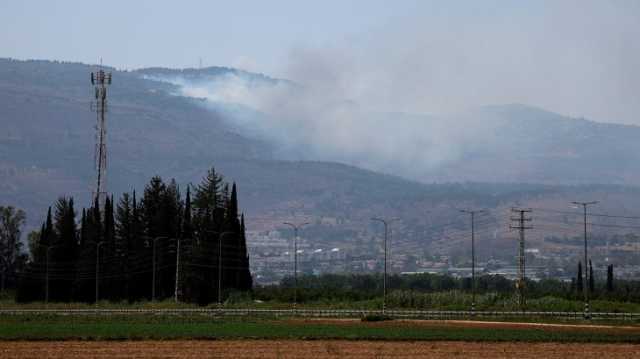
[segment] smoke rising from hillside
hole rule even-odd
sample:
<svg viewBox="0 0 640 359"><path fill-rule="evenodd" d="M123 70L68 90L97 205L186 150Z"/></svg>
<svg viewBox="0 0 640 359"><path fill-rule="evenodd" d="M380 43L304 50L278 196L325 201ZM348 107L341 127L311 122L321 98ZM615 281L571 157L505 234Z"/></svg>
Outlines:
<svg viewBox="0 0 640 359"><path fill-rule="evenodd" d="M182 83L183 94L220 102L240 104L260 112L257 116L239 115L239 111L227 111L230 121L280 144L280 154L288 158L332 160L419 179L443 177L434 172L499 138L497 118L469 109L492 104L523 103L578 117L583 116L606 122L632 122L640 107L630 96L621 94L640 90L640 72L636 65L640 60L636 6L627 4L577 3L552 3L540 14L510 18L507 12L482 22L484 16L459 15L454 23L447 16L431 17L429 22L415 21L399 22L347 38L330 46L300 46L291 51L280 74L297 85L262 83L231 74L208 83Z"/></svg>

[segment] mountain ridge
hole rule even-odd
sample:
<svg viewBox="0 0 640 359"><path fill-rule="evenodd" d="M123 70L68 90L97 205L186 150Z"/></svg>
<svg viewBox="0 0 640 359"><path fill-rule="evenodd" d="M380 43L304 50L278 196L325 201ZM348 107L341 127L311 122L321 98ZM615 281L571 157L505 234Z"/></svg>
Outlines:
<svg viewBox="0 0 640 359"><path fill-rule="evenodd" d="M443 169L453 174L442 179L417 181L333 161L291 161L274 156L274 144L246 134L230 126L225 114L209 108L201 100L173 94L175 87L161 82L146 80L136 73L114 70L114 81L110 89L110 111L108 115L108 189L117 196L121 191L141 190L151 176L174 177L183 189L190 183L198 183L207 168L213 165L228 179L238 183L241 206L246 213L249 229L256 232L279 229L283 220L328 218L346 228L349 232L337 231L336 225L317 225L308 238L322 244L355 246L371 236L370 216L385 216L403 218L398 229L400 244L409 250L427 250L442 254L456 248L467 223L457 210L461 208L488 208L495 212L489 220L497 226L502 226L502 213L514 205L551 207L582 198L592 198L607 202L607 198L615 198L627 214L640 213L640 190L634 181L597 185L581 183L558 185L550 181L520 180L515 176L506 184L497 166L509 168L510 162L518 163L518 157L493 157L486 148L474 155L480 160L464 162L461 168ZM0 118L6 131L0 133L0 203L14 205L26 209L29 217L29 228L37 228L49 205L60 195L74 196L79 207L89 203L93 180L93 148L95 116L88 109L93 95L88 73L95 68L87 65L45 62L0 61ZM560 151L561 161L547 163L549 154L538 159L544 166L555 166L566 172L574 171L573 166L590 164L576 161ZM527 141L535 149L536 139L527 138L526 131L511 142L502 142L490 149L499 154ZM458 173L472 173L477 170L496 172L494 183L462 177ZM490 239L497 247L513 245L508 237L499 236ZM579 132L567 125L565 139ZM634 153L626 142L620 145L620 151ZM526 149L516 154L532 162ZM619 214L618 208L609 206L602 208ZM458 239L447 244L454 230ZM635 130L623 137L634 138ZM616 156L615 150L604 162ZM615 137L615 132L603 137Z"/></svg>

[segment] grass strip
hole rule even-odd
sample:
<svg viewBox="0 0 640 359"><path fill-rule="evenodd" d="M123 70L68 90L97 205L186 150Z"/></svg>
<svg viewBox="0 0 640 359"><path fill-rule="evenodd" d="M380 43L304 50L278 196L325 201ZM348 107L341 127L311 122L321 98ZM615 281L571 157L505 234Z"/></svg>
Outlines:
<svg viewBox="0 0 640 359"><path fill-rule="evenodd" d="M284 320L217 318L202 316L177 317L139 315L141 316L0 316L0 340L141 340L152 339L161 340L184 339L304 339L389 340L452 341L527 342L571 342L594 343L640 343L640 331L608 330L596 330L583 328L555 330L547 328L494 328L451 326L436 323L432 324L393 323L368 323L356 322L334 323Z"/></svg>

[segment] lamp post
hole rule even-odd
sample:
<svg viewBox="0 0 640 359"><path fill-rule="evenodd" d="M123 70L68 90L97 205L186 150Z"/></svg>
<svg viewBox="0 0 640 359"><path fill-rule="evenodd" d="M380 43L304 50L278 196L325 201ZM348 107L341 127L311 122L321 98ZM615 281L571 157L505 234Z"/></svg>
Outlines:
<svg viewBox="0 0 640 359"><path fill-rule="evenodd" d="M48 305L49 297L49 259L50 255L49 253L51 249L60 246L58 245L51 245L46 247L45 253L46 269L45 292L45 305Z"/></svg>
<svg viewBox="0 0 640 359"><path fill-rule="evenodd" d="M151 298L152 302L155 301L155 297L156 277L156 244L157 240L162 239L166 239L169 237L163 236L158 236L160 237L156 237L153 239L152 260L152 294Z"/></svg>
<svg viewBox="0 0 640 359"><path fill-rule="evenodd" d="M95 289L95 304L98 305L99 295L99 255L100 247L106 242L102 241L96 244L96 268Z"/></svg>
<svg viewBox="0 0 640 359"><path fill-rule="evenodd" d="M583 286L584 300L584 315L586 319L590 319L589 287L588 289L589 278L588 273L589 273L588 268L587 230L587 206L594 205L598 203L598 201L585 202L581 202L574 201L572 204L583 207L584 231L584 282Z"/></svg>
<svg viewBox="0 0 640 359"><path fill-rule="evenodd" d="M231 234L235 235L237 232L230 231L218 232L209 230L208 233L214 233L218 235L219 248L218 259L218 272L217 276L218 280L218 287L217 300L218 308L222 308L222 295L221 297L222 289L222 242L225 235Z"/></svg>
<svg viewBox="0 0 640 359"><path fill-rule="evenodd" d="M235 232L227 231L226 231L219 234L219 249L218 270L218 307L221 308L222 306L221 296L222 290L222 256L222 242L225 235L230 234L235 234Z"/></svg>
<svg viewBox="0 0 640 359"><path fill-rule="evenodd" d="M475 312L476 296L476 291L475 268L475 215L481 213L485 212L485 210L460 210L460 212L468 214L471 216L471 238L472 254L471 252L472 260L472 281L471 285L472 289L472 301L471 310L473 314Z"/></svg>
<svg viewBox="0 0 640 359"><path fill-rule="evenodd" d="M180 238L177 239L176 258L176 265L175 278L174 299L175 303L178 303L178 295L179 281L180 253Z"/></svg>
<svg viewBox="0 0 640 359"><path fill-rule="evenodd" d="M289 222L282 223L289 226L294 229L294 296L293 307L295 311L297 304L297 289L298 285L297 280L297 248L298 230L304 226L309 224L308 222L302 223L297 225Z"/></svg>
<svg viewBox="0 0 640 359"><path fill-rule="evenodd" d="M384 263L383 286L383 297L382 312L384 315L386 308L386 296L387 288L386 290L387 274L387 260L388 254L387 256L388 246L388 224L398 219L394 219L388 220L374 217L370 219L373 221L381 222L384 226Z"/></svg>

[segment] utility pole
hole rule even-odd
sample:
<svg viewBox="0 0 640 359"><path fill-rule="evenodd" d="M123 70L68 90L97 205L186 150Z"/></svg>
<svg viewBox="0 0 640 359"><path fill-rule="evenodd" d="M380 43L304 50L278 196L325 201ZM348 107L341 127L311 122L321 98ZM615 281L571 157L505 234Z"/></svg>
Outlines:
<svg viewBox="0 0 640 359"><path fill-rule="evenodd" d="M584 313L585 319L590 319L589 287L588 283L589 283L588 257L587 238L587 207L590 205L594 205L598 203L598 201L585 202L581 202L573 201L572 204L583 207L584 241L584 283L583 287L584 299Z"/></svg>
<svg viewBox="0 0 640 359"><path fill-rule="evenodd" d="M222 300L221 302L222 294L222 274L223 264L222 259L223 261L222 250L223 246L222 245L224 236L228 234L237 234L234 232L230 231L226 231L219 234L219 245L218 272L218 294L217 298L218 304L218 308L222 308Z"/></svg>
<svg viewBox="0 0 640 359"><path fill-rule="evenodd" d="M293 308L295 312L297 305L297 289L298 285L297 278L297 246L298 234L298 230L304 226L309 224L308 222L302 223L297 225L289 222L282 223L289 226L294 229L294 295Z"/></svg>
<svg viewBox="0 0 640 359"><path fill-rule="evenodd" d="M49 297L49 250L53 248L58 246L48 246L47 245L45 254L46 266L46 271L45 292L45 305L48 305Z"/></svg>
<svg viewBox="0 0 640 359"><path fill-rule="evenodd" d="M151 302L155 301L155 297L156 277L156 244L157 240L162 239L166 239L169 237L157 237L153 239L152 260L152 291Z"/></svg>
<svg viewBox="0 0 640 359"><path fill-rule="evenodd" d="M110 72L106 72L102 70L102 63L99 70L91 73L91 84L94 85L95 93L95 100L92 104L92 110L97 113L96 140L97 140L94 157L96 170L96 183L94 199L98 204L99 209L102 202L103 204L106 197L106 174L107 162L106 139L106 123L107 101L107 86L111 84L112 80L112 76Z"/></svg>
<svg viewBox="0 0 640 359"><path fill-rule="evenodd" d="M388 248L388 227L391 222L397 219L386 220L388 219L377 218L375 217L370 219L373 221L379 222L384 225L384 262L383 285L383 297L382 312L384 315L386 308L386 304L387 282L387 260L388 254L387 256Z"/></svg>
<svg viewBox="0 0 640 359"><path fill-rule="evenodd" d="M174 299L175 303L178 303L179 278L180 272L179 273L180 263L180 240L178 237L177 241L176 256L176 265L175 280L175 284Z"/></svg>
<svg viewBox="0 0 640 359"><path fill-rule="evenodd" d="M476 295L476 291L475 268L475 218L476 214L479 214L485 212L485 210L460 210L460 212L465 213L470 215L471 219L471 246L472 268L472 281L471 285L472 289L472 303L471 308L472 314L475 313Z"/></svg>
<svg viewBox="0 0 640 359"><path fill-rule="evenodd" d="M236 232L231 231L227 231L221 232L210 230L208 230L205 232L218 235L219 247L218 255L217 282L218 291L217 296L217 303L219 309L222 305L221 297L222 289L222 269L223 267L222 262L223 258L222 253L222 241L224 236L228 234L236 234Z"/></svg>
<svg viewBox="0 0 640 359"><path fill-rule="evenodd" d="M95 290L95 297L96 297L95 301L96 305L98 305L99 295L99 256L100 247L106 242L100 242L96 244L96 269Z"/></svg>
<svg viewBox="0 0 640 359"><path fill-rule="evenodd" d="M526 303L525 291L526 281L525 250L525 231L533 228L530 226L526 226L525 223L532 221L532 218L526 216L533 211L531 209L513 208L510 210L518 216L509 218L516 224L509 227L512 229L518 229L519 231L518 274L518 278L516 285L519 306L522 311L525 311Z"/></svg>

